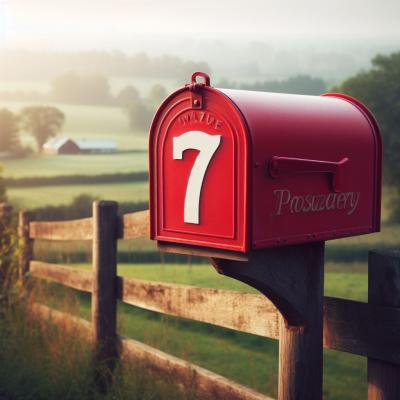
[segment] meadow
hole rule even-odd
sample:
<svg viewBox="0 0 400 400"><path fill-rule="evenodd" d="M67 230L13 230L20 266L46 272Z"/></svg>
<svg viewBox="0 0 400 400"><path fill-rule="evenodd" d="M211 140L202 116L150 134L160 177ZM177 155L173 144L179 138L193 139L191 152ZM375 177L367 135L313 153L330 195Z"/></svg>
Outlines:
<svg viewBox="0 0 400 400"><path fill-rule="evenodd" d="M14 205L19 208L25 208L29 209L51 204L53 206L70 204L78 195L84 194L88 194L95 198L118 201L119 202L148 201L148 182L126 182L124 183L91 184L69 185L51 186L23 188L9 188L7 192L9 197Z"/></svg>
<svg viewBox="0 0 400 400"><path fill-rule="evenodd" d="M101 154L83 155L79 154L73 155L34 155L24 158L18 159L7 159L1 161L5 177L19 178L28 177L35 177L75 175L92 175L146 171L148 168L148 156L146 151L136 152L105 154Z"/></svg>
<svg viewBox="0 0 400 400"><path fill-rule="evenodd" d="M119 331L122 335L136 339L169 353L185 359L272 396L277 397L278 345L276 341L213 326L171 317L120 304L119 309ZM255 291L244 284L218 274L211 265L147 264L119 264L118 269L119 275L141 279L185 284L250 292ZM366 396L366 360L360 357L329 350L324 350L324 399L333 400L346 399L357 400ZM362 301L366 300L367 286L367 278L365 274L353 272L353 265L349 264L345 266L349 273L326 272L325 295L350 298ZM62 308L65 296L72 291L62 289L56 284L46 290L50 305ZM84 318L90 319L90 296L80 294L79 299L79 310L75 310ZM327 263L327 271L339 270L343 268L341 264ZM89 264L73 265L85 269L91 269ZM354 265L356 271L360 268Z"/></svg>
<svg viewBox="0 0 400 400"><path fill-rule="evenodd" d="M36 153L20 159L7 158L0 161L3 169L3 176L11 178L20 178L74 175L92 175L146 171L148 167L147 144L147 135L143 132L135 132L130 129L127 116L120 108L95 106L79 105L53 104L66 114L66 123L61 134L73 138L109 139L116 140L118 149L124 152L109 154L75 155L43 155ZM49 187L9 188L8 192L9 200L19 207L32 208L41 206L67 204L76 196L80 194L89 194L94 197L124 201L147 200L147 189L145 183L134 185L123 184L85 185L68 185ZM0 103L0 107L7 107L17 112L29 103L17 102ZM35 149L35 144L32 137L24 131L21 138L23 143Z"/></svg>

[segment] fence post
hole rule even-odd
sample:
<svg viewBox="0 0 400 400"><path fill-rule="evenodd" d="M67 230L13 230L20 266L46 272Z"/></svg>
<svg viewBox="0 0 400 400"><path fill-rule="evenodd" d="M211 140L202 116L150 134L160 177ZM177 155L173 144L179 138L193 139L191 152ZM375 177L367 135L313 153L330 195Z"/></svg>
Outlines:
<svg viewBox="0 0 400 400"><path fill-rule="evenodd" d="M400 307L400 251L372 251L369 253L368 276L368 301L370 304L389 307ZM400 399L400 365L390 363L370 358L368 358L368 400L396 400ZM384 340L383 334L381 339Z"/></svg>
<svg viewBox="0 0 400 400"><path fill-rule="evenodd" d="M18 228L19 242L19 280L24 281L26 276L29 271L29 264L33 257L33 240L29 236L29 223L33 220L33 216L31 212L23 210L19 212L19 224Z"/></svg>
<svg viewBox="0 0 400 400"><path fill-rule="evenodd" d="M92 262L93 274L92 313L92 324L95 355L95 378L98 389L103 392L106 392L112 381L112 374L118 354L118 347L116 329L117 303L116 282L117 270L117 235L118 223L117 218L118 203L109 201L98 201L93 203L93 243Z"/></svg>

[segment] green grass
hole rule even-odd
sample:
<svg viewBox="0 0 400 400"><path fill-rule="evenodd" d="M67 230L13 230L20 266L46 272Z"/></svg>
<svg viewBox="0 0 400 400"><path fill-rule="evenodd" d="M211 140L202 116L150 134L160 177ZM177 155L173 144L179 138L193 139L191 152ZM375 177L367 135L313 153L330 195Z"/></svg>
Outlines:
<svg viewBox="0 0 400 400"><path fill-rule="evenodd" d="M121 202L127 202L146 201L148 198L148 182L135 182L133 183L126 183L104 184L48 186L43 187L23 188L10 188L7 192L9 198L12 203L20 208L25 208L29 209L49 205L65 205L71 203L74 198L82 193L91 195L102 200L113 200Z"/></svg>
<svg viewBox="0 0 400 400"><path fill-rule="evenodd" d="M191 321L166 316L126 305L119 304L119 332L125 336L137 339L166 352L190 361L257 390L273 396L277 397L278 343L275 341ZM220 288L250 292L256 292L244 284L218 274L211 265L186 265L168 264L162 265L150 264L144 265L120 264L117 269L120 275L142 279L194 285L204 287ZM327 350L324 353L324 399L333 400L352 399L357 400L366 396L366 362L365 358ZM366 275L351 271L358 271L358 265L348 265L349 274L330 272L326 273L326 295L366 300L367 280ZM90 319L90 298L86 295L81 295L80 315ZM327 270L341 269L341 265L329 264ZM55 287L54 293L58 299L60 295L59 287ZM90 269L90 265L84 264L79 268ZM58 300L54 298L52 302L55 306Z"/></svg>
<svg viewBox="0 0 400 400"><path fill-rule="evenodd" d="M77 174L86 175L95 175L108 173L144 171L148 170L148 156L146 152L139 152L135 153L96 154L90 155L34 155L21 159L9 159L1 161L4 171L4 177L23 177L46 176L73 175Z"/></svg>
<svg viewBox="0 0 400 400"><path fill-rule="evenodd" d="M195 399L188 393L182 393L171 380L165 382L147 374L144 368L138 363L133 364L121 363L117 364L114 374L114 384L106 395L96 391L95 376L92 366L93 355L90 347L78 332L73 332L56 326L45 320L39 321L31 317L26 299L21 296L11 307L7 307L3 302L0 315L0 398L18 400L52 400L56 399L71 400L156 400L168 400L172 399L183 400ZM65 311L73 312L76 307L73 297L69 295L63 299ZM107 374L108 370L104 366L100 366L99 371Z"/></svg>

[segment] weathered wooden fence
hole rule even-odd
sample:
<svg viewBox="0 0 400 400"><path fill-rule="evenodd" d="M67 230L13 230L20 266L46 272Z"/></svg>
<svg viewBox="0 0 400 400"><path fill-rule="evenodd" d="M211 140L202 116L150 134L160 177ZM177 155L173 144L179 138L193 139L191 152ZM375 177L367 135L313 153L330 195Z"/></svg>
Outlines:
<svg viewBox="0 0 400 400"><path fill-rule="evenodd" d="M282 329L280 314L275 306L262 295L124 278L117 275L117 240L135 239L149 234L149 211L138 212L117 217L117 202L94 202L92 218L59 222L46 222L34 221L30 212L20 212L19 233L23 248L20 254L20 272L22 280L27 276L44 279L92 294L92 317L90 323L84 320L37 303L32 307L35 315L81 330L94 345L98 360L111 362L118 357L142 362L153 372L172 377L183 385L215 399L270 399L268 397L202 368L136 341L118 336L116 329L117 300L145 309L279 340ZM400 399L400 252L371 252L369 256L369 286L368 303L329 297L324 297L324 314L323 347L368 357L368 399ZM33 260L33 243L34 239L57 240L90 240L93 244L93 271L89 272L70 267ZM287 384L284 379L279 379L279 399L300 399L300 395L281 387ZM285 344L281 342L280 351Z"/></svg>

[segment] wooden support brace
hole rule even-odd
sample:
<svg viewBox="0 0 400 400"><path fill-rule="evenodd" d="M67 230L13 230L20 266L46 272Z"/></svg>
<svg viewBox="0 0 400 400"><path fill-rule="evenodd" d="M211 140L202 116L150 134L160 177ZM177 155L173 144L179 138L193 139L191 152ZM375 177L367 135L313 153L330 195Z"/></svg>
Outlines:
<svg viewBox="0 0 400 400"><path fill-rule="evenodd" d="M282 314L282 323L280 331L279 381L278 396L279 400L320 400L322 396L323 345L322 341L323 333L323 300L324 278L324 241L306 244L255 251L248 254L248 262L243 262L231 260L212 259L212 263L220 273L248 284L258 290L271 300Z"/></svg>

